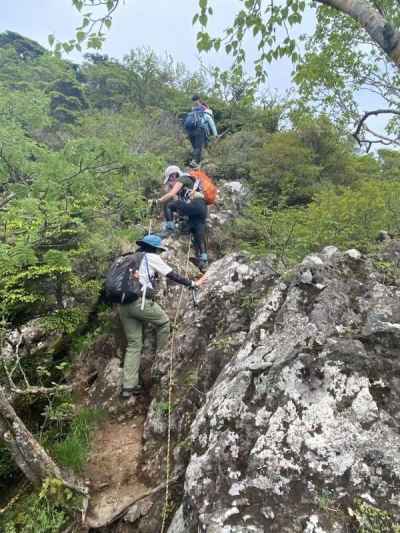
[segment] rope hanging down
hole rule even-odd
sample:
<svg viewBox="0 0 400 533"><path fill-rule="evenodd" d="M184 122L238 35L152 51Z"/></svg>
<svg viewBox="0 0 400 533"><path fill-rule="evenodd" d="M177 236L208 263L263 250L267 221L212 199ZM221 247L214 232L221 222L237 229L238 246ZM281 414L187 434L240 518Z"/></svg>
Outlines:
<svg viewBox="0 0 400 533"><path fill-rule="evenodd" d="M167 442L166 465L166 478L165 499L164 503L162 524L160 533L164 533L168 511L169 490L171 470L170 460L171 444L171 413L172 397L173 375L173 367L175 351L176 326L179 317L183 294L185 287L182 287L181 290L175 315L172 327L172 331L170 347L169 376L168 401L168 431ZM189 265L189 261L191 245L191 240L189 236L189 241L187 255L186 259L184 276L187 277Z"/></svg>

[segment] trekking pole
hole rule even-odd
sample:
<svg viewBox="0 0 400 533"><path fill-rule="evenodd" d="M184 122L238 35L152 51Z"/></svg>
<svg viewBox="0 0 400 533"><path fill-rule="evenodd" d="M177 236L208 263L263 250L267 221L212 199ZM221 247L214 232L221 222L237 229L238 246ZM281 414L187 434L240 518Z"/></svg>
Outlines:
<svg viewBox="0 0 400 533"><path fill-rule="evenodd" d="M150 218L149 222L148 231L148 235L152 234L151 233L153 223L153 219L154 205L155 205L153 200L149 200L149 218Z"/></svg>
<svg viewBox="0 0 400 533"><path fill-rule="evenodd" d="M228 129L226 130L217 136L213 144L215 144L221 140L226 134L230 132L230 130Z"/></svg>

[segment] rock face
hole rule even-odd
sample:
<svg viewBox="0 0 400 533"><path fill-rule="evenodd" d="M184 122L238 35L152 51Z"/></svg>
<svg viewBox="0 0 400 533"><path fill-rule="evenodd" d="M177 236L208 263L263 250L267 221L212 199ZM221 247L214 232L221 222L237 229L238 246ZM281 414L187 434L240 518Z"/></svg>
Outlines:
<svg viewBox="0 0 400 533"><path fill-rule="evenodd" d="M199 294L199 308L193 308L189 290L174 286L161 288L160 299L172 318L179 314L174 336L174 349L155 355L149 344L145 350L141 370L146 389L146 416L143 435L143 450L137 473L139 479L153 487L164 484L167 466L166 455L168 436L168 390L172 395L170 427L171 431L169 533L226 533L269 532L345 533L358 530L364 519L371 531L392 531L391 525L400 522L400 416L398 408L400 397L400 243L391 239L376 258L367 258L355 249L342 252L332 246L307 257L296 268L280 277L272 270L268 260L255 261L243 254L232 254L210 264L207 284ZM87 373L97 375L88 396L113 412L112 392L119 378L117 347L99 339ZM160 530L164 504L164 490L150 495L151 511L130 509L124 531L147 533ZM167 262L185 264L184 247L171 241Z"/></svg>
<svg viewBox="0 0 400 533"><path fill-rule="evenodd" d="M256 298L268 289L273 282L274 276L268 265L263 262L255 262L250 266L248 257L238 254L234 254L212 264L208 272L209 280L207 288L199 294L199 307L194 309L189 299L182 303L182 317L174 337L173 370L173 405L171 419L171 428L173 443L173 476L178 475L186 466L190 450L188 437L194 417L205 398L206 393L213 385L219 374L236 350L242 345L250 325L250 318ZM145 451L143 459L142 474L151 482L162 481L165 474L165 447L168 428L166 416L169 384L169 369L171 361L171 351L167 350L153 358L151 374L159 376L159 382L154 385L151 392L152 401L148 412L144 431Z"/></svg>
<svg viewBox="0 0 400 533"><path fill-rule="evenodd" d="M348 509L355 509L358 498L392 514L395 521L400 519L400 416L398 408L400 397L400 288L356 250L342 253L330 246L321 253L306 258L284 282L273 278L265 265L250 265L245 259L232 256L212 264L209 284L201 302L201 310L196 319L184 320L184 332L177 339L178 360L176 374L183 358L189 368L197 349L197 358L207 370L199 381L209 391L202 399L200 409L191 424L188 401L182 401L173 417L174 435L185 435L188 423L192 425L189 442L190 456L186 471L182 504L169 529L170 533L209 532L346 532L358 522L349 516ZM164 432L155 417L147 419L147 446L151 448L150 433ZM398 267L400 246L397 242L384 257ZM245 295L253 300L252 319L246 323L243 305ZM219 357L211 357L212 345L219 346ZM160 371L166 373L159 360Z"/></svg>

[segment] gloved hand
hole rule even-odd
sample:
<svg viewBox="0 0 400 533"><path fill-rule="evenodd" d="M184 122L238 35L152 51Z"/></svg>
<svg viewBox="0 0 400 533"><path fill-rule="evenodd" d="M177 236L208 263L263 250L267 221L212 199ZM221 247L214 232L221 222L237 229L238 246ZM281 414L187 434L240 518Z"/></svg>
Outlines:
<svg viewBox="0 0 400 533"><path fill-rule="evenodd" d="M207 282L207 274L205 274L195 281L192 280L190 288L195 290L199 290L200 287Z"/></svg>
<svg viewBox="0 0 400 533"><path fill-rule="evenodd" d="M198 292L199 288L196 282L192 281L190 286L192 297L193 303L193 305L196 309L198 306Z"/></svg>

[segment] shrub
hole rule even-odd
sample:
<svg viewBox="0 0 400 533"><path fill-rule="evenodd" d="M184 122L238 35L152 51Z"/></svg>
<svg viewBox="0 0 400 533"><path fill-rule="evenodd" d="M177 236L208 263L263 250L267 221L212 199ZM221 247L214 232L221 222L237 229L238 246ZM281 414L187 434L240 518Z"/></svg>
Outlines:
<svg viewBox="0 0 400 533"><path fill-rule="evenodd" d="M339 190L327 189L317 195L308 207L298 207L279 210L268 209L258 203L253 204L248 210L245 217L238 220L235 231L239 230L242 247L257 254L272 252L288 263L299 261L307 254L327 245L335 245L341 248L356 247L365 253L372 248L378 233L382 229L395 233L400 232L400 214L398 207L400 200L400 181L390 181L370 180L355 189L348 188Z"/></svg>
<svg viewBox="0 0 400 533"><path fill-rule="evenodd" d="M52 449L56 459L59 463L74 470L76 472L81 472L87 460L90 449L90 435L97 425L104 417L104 411L83 408L72 420L69 431L63 440L53 445Z"/></svg>

